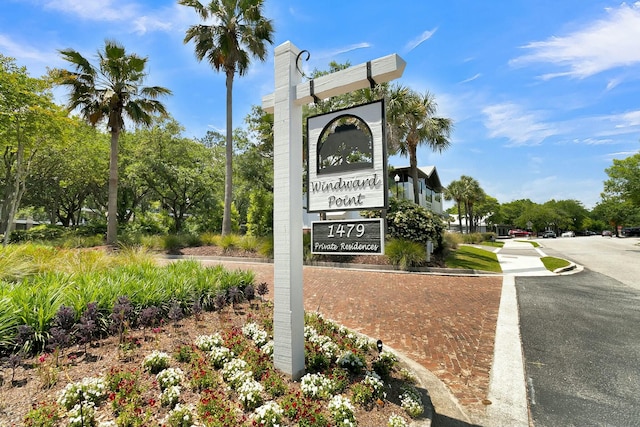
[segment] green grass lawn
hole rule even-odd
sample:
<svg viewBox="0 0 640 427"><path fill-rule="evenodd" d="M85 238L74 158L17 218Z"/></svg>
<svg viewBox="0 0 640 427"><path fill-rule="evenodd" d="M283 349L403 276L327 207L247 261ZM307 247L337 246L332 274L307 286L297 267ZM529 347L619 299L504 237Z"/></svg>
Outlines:
<svg viewBox="0 0 640 427"><path fill-rule="evenodd" d="M471 246L460 246L454 251L452 251L445 261L446 266L449 268L470 269L494 272L502 272L501 268L497 259L497 255L493 252Z"/></svg>
<svg viewBox="0 0 640 427"><path fill-rule="evenodd" d="M553 257L542 257L541 260L546 268L547 270L552 271L570 265L570 262L566 260Z"/></svg>

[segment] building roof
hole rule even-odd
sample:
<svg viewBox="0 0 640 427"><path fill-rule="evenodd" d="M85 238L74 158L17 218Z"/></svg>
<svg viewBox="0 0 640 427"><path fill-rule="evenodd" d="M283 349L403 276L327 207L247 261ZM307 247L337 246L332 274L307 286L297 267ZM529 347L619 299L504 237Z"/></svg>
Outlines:
<svg viewBox="0 0 640 427"><path fill-rule="evenodd" d="M427 186L437 192L443 192L444 188L442 185L435 166L424 166L422 167L418 167L418 177L426 179ZM394 167L393 169L394 173L400 173L408 175L410 174L410 166L403 166L401 167Z"/></svg>

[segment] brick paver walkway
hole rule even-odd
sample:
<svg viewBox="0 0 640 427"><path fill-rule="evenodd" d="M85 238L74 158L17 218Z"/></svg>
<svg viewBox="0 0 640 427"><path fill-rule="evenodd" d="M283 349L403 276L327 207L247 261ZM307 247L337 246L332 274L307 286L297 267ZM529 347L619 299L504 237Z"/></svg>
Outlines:
<svg viewBox="0 0 640 427"><path fill-rule="evenodd" d="M446 384L452 393L473 419L483 419L485 408L482 401L487 398L490 370L493 357L496 325L503 278L496 276L447 276L394 272L370 271L304 266L304 298L305 310L318 311L325 316L351 329L377 339L424 366ZM230 269L247 268L256 273L256 283L267 282L271 288L268 297L273 295L273 264L256 264L235 263L226 265Z"/></svg>

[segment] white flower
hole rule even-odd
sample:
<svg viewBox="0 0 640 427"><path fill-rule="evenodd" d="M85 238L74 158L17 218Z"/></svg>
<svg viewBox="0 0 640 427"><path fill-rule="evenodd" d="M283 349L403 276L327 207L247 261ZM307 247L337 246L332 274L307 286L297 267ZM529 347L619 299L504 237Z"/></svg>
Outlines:
<svg viewBox="0 0 640 427"><path fill-rule="evenodd" d="M414 418L418 416L423 413L424 409L422 403L420 395L414 390L409 389L405 389L404 393L399 396L401 401L401 406L405 411L408 415Z"/></svg>
<svg viewBox="0 0 640 427"><path fill-rule="evenodd" d="M204 351L211 351L216 347L220 347L223 345L223 341L222 337L219 333L215 333L211 335L201 335L195 338L195 343L196 347Z"/></svg>
<svg viewBox="0 0 640 427"><path fill-rule="evenodd" d="M260 347L260 351L265 354L271 356L273 355L274 345L274 341L272 340L270 340Z"/></svg>
<svg viewBox="0 0 640 427"><path fill-rule="evenodd" d="M245 361L241 359L236 358L224 364L222 371L222 376L225 381L234 389L238 387L245 381L252 378L253 376L252 372L248 370L248 365Z"/></svg>
<svg viewBox="0 0 640 427"><path fill-rule="evenodd" d="M89 425L94 425L95 421L95 405L91 402L82 402L75 405L72 409L68 411L68 427L83 427Z"/></svg>
<svg viewBox="0 0 640 427"><path fill-rule="evenodd" d="M274 427L279 426L281 421L284 414L283 409L274 401L270 401L255 409L253 416L254 421L259 425Z"/></svg>
<svg viewBox="0 0 640 427"><path fill-rule="evenodd" d="M209 353L209 357L213 365L217 370L223 367L225 363L230 361L233 357L233 353L226 347L221 346L212 348Z"/></svg>
<svg viewBox="0 0 640 427"><path fill-rule="evenodd" d="M320 373L316 374L310 374L312 373L304 375L301 379L301 389L304 395L309 397L323 399L329 397L335 388L335 384L331 379Z"/></svg>
<svg viewBox="0 0 640 427"><path fill-rule="evenodd" d="M367 372L364 379L363 378L362 383L369 386L373 391L375 396L379 396L383 392L384 388L384 383L378 374L374 372Z"/></svg>
<svg viewBox="0 0 640 427"><path fill-rule="evenodd" d="M364 365L360 357L356 356L354 353L349 350L347 350L340 355L337 359L337 364L341 367L349 369L361 369Z"/></svg>
<svg viewBox="0 0 640 427"><path fill-rule="evenodd" d="M183 371L179 368L168 368L163 370L156 375L156 379L162 391L163 390L171 386L178 385L180 384L184 377Z"/></svg>
<svg viewBox="0 0 640 427"><path fill-rule="evenodd" d="M354 408L352 404L349 399L340 395L335 395L329 402L328 408L332 415L338 426L355 426Z"/></svg>
<svg viewBox="0 0 640 427"><path fill-rule="evenodd" d="M157 372L168 367L170 360L170 356L166 353L155 350L144 358L143 363L143 367L148 370Z"/></svg>
<svg viewBox="0 0 640 427"><path fill-rule="evenodd" d="M179 385L173 385L166 388L160 395L160 399L162 406L167 406L173 408L178 403L181 393L181 389Z"/></svg>
<svg viewBox="0 0 640 427"><path fill-rule="evenodd" d="M95 404L99 403L99 401L106 397L106 385L104 379L98 378L87 377L76 383L68 383L60 393L57 401L60 406L70 409L80 402L89 402Z"/></svg>
<svg viewBox="0 0 640 427"><path fill-rule="evenodd" d="M387 423L387 427L408 427L408 425L405 419L399 415L395 414L391 414L389 418Z"/></svg>
<svg viewBox="0 0 640 427"><path fill-rule="evenodd" d="M264 345L268 340L268 336L267 332L261 329L256 323L252 322L247 322L242 328L243 334L253 340L258 347Z"/></svg>
<svg viewBox="0 0 640 427"><path fill-rule="evenodd" d="M257 406L261 403L261 394L264 390L263 386L258 382L251 378L244 381L237 389L238 397L245 407L245 408L249 409L253 408Z"/></svg>

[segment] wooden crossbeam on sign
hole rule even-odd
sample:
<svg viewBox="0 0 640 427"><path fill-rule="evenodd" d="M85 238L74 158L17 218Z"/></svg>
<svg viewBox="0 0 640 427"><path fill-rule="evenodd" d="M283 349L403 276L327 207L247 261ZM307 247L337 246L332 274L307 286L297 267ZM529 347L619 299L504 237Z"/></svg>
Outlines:
<svg viewBox="0 0 640 427"><path fill-rule="evenodd" d="M407 64L398 54L392 54L371 61L354 66L298 84L295 88L295 102L300 105L307 104L314 101L314 96L319 99L324 99L369 87L372 80L376 83L384 83L401 77ZM262 97L262 108L269 113L274 113L274 93Z"/></svg>

